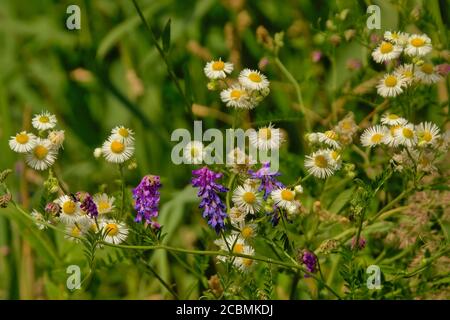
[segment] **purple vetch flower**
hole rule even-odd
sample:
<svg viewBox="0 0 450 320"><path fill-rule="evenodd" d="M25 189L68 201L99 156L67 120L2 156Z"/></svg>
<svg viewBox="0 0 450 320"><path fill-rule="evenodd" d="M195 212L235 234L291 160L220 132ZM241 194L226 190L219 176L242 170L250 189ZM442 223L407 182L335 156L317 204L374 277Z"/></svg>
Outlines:
<svg viewBox="0 0 450 320"><path fill-rule="evenodd" d="M274 177L280 176L281 174L277 172L270 172L270 162L265 162L261 168L255 172L252 170L248 171L252 179L258 179L262 181L258 189L258 191L264 190L264 195L263 197L266 201L271 192L275 189L283 188L285 186Z"/></svg>
<svg viewBox="0 0 450 320"><path fill-rule="evenodd" d="M199 189L197 196L202 198L199 208L204 210L203 213L203 217L207 219L210 226L215 229L217 235L225 227L224 220L226 217L226 207L218 195L219 192L226 192L229 190L221 185L214 181L222 177L222 173L217 173L209 169L206 166L197 170L193 170L192 174L197 177L192 178L191 184Z"/></svg>
<svg viewBox="0 0 450 320"><path fill-rule="evenodd" d="M98 216L98 210L96 205L92 197L89 193L85 192L77 192L76 197L76 198L80 203L80 208L90 216L90 217L95 218Z"/></svg>
<svg viewBox="0 0 450 320"><path fill-rule="evenodd" d="M314 63L316 63L320 61L322 57L322 52L320 50L316 50L311 53L311 58Z"/></svg>
<svg viewBox="0 0 450 320"><path fill-rule="evenodd" d="M445 63L444 64L440 64L436 66L436 68L437 72L443 76L446 76L450 71L450 65Z"/></svg>
<svg viewBox="0 0 450 320"><path fill-rule="evenodd" d="M301 260L308 272L313 273L316 271L317 263L317 258L313 252L306 250L304 250L301 257ZM309 277L309 275L305 273L305 277Z"/></svg>
<svg viewBox="0 0 450 320"><path fill-rule="evenodd" d="M155 221L158 216L158 209L160 198L160 194L159 190L162 186L160 182L160 177L152 175L145 175L142 179L138 186L133 190L133 199L135 199L135 203L134 207L137 212L137 215L134 222L140 222L144 219L146 224L150 224L152 228L159 229L160 225Z"/></svg>
<svg viewBox="0 0 450 320"><path fill-rule="evenodd" d="M358 250L364 249L366 244L366 239L361 236L359 239ZM356 237L353 237L351 243L351 249L354 250L356 245Z"/></svg>

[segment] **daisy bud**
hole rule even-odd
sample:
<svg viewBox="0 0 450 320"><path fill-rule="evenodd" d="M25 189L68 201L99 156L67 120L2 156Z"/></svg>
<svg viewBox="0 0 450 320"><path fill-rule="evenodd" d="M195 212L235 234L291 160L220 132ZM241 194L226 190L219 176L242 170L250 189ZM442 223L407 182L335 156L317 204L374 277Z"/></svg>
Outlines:
<svg viewBox="0 0 450 320"><path fill-rule="evenodd" d="M349 40L353 39L356 34L356 31L353 29L349 29L344 32L344 37L346 41L351 41Z"/></svg>
<svg viewBox="0 0 450 320"><path fill-rule="evenodd" d="M60 211L60 207L57 203L53 202L49 202L45 207L45 212L52 215L52 216L56 216Z"/></svg>
<svg viewBox="0 0 450 320"><path fill-rule="evenodd" d="M332 45L337 46L341 43L341 38L338 34L334 34L330 36L329 40Z"/></svg>
<svg viewBox="0 0 450 320"><path fill-rule="evenodd" d="M65 135L64 130L52 130L54 131L50 131L48 135L48 138L51 142L53 146L57 149L61 148L65 139Z"/></svg>
<svg viewBox="0 0 450 320"><path fill-rule="evenodd" d="M51 175L50 175L48 179L44 182L44 186L50 194L57 193L59 190L59 184L57 179Z"/></svg>
<svg viewBox="0 0 450 320"><path fill-rule="evenodd" d="M128 165L128 170L134 170L138 167L137 163L135 159L132 159L130 163Z"/></svg>
<svg viewBox="0 0 450 320"><path fill-rule="evenodd" d="M310 143L313 144L318 142L319 141L319 137L318 137L317 133L310 133L305 135L305 139Z"/></svg>
<svg viewBox="0 0 450 320"><path fill-rule="evenodd" d="M278 32L280 33L276 33L274 37L274 41L277 48L280 48L284 46L284 42L283 40L284 36L284 32Z"/></svg>
<svg viewBox="0 0 450 320"><path fill-rule="evenodd" d="M348 15L348 13L351 11L347 8L345 9L344 10L340 12L339 17L340 20L345 21Z"/></svg>
<svg viewBox="0 0 450 320"><path fill-rule="evenodd" d="M336 30L336 26L335 26L333 21L331 20L327 20L326 23L326 28L333 31Z"/></svg>
<svg viewBox="0 0 450 320"><path fill-rule="evenodd" d="M321 202L317 200L317 202L316 200L313 204L313 211L315 212L319 212L321 209Z"/></svg>
<svg viewBox="0 0 450 320"><path fill-rule="evenodd" d="M207 88L208 90L213 91L217 90L219 88L218 83L217 81L213 80L209 82L208 81Z"/></svg>
<svg viewBox="0 0 450 320"><path fill-rule="evenodd" d="M300 185L296 185L294 189L297 194L302 194L303 192L303 187Z"/></svg>
<svg viewBox="0 0 450 320"><path fill-rule="evenodd" d="M99 158L102 156L102 149L100 148L95 148L94 152L93 153L94 157L98 159Z"/></svg>
<svg viewBox="0 0 450 320"><path fill-rule="evenodd" d="M264 97L268 96L270 92L270 88L268 87L264 88L260 91L260 92L263 97Z"/></svg>

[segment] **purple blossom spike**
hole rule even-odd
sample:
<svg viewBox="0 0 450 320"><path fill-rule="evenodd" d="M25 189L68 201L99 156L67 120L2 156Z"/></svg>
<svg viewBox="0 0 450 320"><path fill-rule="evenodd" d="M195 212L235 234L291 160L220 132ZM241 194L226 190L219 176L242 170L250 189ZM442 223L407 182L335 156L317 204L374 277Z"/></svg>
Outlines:
<svg viewBox="0 0 450 320"><path fill-rule="evenodd" d="M203 215L204 218L208 219L208 224L213 228L214 228L217 234L225 228L224 220L226 217L226 207L218 195L219 192L226 192L229 190L221 185L214 181L222 177L222 173L217 173L209 169L206 166L197 170L193 170L192 173L195 177L191 181L193 186L199 189L197 196L202 198L199 208L204 210Z"/></svg>
<svg viewBox="0 0 450 320"><path fill-rule="evenodd" d="M271 192L275 189L283 188L285 186L281 182L276 179L276 177L282 175L278 172L270 172L270 162L265 162L261 168L255 172L252 170L248 171L252 179L258 179L262 181L258 189L258 191L264 190L264 195L263 197L266 201Z"/></svg>
<svg viewBox="0 0 450 320"><path fill-rule="evenodd" d="M85 212L92 218L96 218L98 215L98 210L96 205L93 200L92 196L89 193L85 192L77 192L76 197L76 198L80 203L80 208Z"/></svg>
<svg viewBox="0 0 450 320"><path fill-rule="evenodd" d="M304 250L301 258L302 262L305 266L308 272L313 273L316 271L317 263L317 258L314 253L311 252L307 250ZM305 273L305 277L309 277L309 275Z"/></svg>
<svg viewBox="0 0 450 320"><path fill-rule="evenodd" d="M160 194L159 190L162 186L160 182L160 177L152 175L145 175L142 179L138 186L133 190L133 199L135 199L135 205L134 207L137 212L137 215L134 222L140 222L144 219L146 224L150 224L152 228L159 229L160 225L155 221L158 216L158 209L160 198Z"/></svg>
<svg viewBox="0 0 450 320"><path fill-rule="evenodd" d="M366 244L366 239L361 236L359 239L358 249L361 250L365 248ZM353 237L351 241L351 249L354 250L356 246L356 237Z"/></svg>

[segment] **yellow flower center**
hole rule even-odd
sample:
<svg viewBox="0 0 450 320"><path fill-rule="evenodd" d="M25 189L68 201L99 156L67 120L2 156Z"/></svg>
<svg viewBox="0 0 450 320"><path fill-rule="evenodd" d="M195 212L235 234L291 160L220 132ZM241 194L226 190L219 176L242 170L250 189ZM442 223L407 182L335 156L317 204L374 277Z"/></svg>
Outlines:
<svg viewBox="0 0 450 320"><path fill-rule="evenodd" d="M377 133L373 135L371 139L372 142L374 143L378 143L382 140L383 136L382 134L378 133Z"/></svg>
<svg viewBox="0 0 450 320"><path fill-rule="evenodd" d="M387 87L392 87L396 86L397 82L397 78L395 76L391 75L390 75L386 77L384 82Z"/></svg>
<svg viewBox="0 0 450 320"><path fill-rule="evenodd" d="M200 153L198 149L196 148L191 148L190 153L192 158L193 157L197 157L199 154Z"/></svg>
<svg viewBox="0 0 450 320"><path fill-rule="evenodd" d="M286 201L291 201L293 200L295 195L294 192L293 192L289 190L285 189L281 191L281 198Z"/></svg>
<svg viewBox="0 0 450 320"><path fill-rule="evenodd" d="M76 210L76 204L72 201L69 200L64 203L62 208L64 213L70 215L74 214Z"/></svg>
<svg viewBox="0 0 450 320"><path fill-rule="evenodd" d="M212 63L212 69L215 71L221 71L223 70L225 66L224 62L220 61L216 61Z"/></svg>
<svg viewBox="0 0 450 320"><path fill-rule="evenodd" d="M235 89L231 91L230 95L231 99L236 100L240 99L243 94L243 91L241 90Z"/></svg>
<svg viewBox="0 0 450 320"><path fill-rule="evenodd" d="M242 236L244 239L248 239L248 238L252 237L253 233L253 228L249 226L247 226L243 228L241 232Z"/></svg>
<svg viewBox="0 0 450 320"><path fill-rule="evenodd" d="M243 195L243 199L245 203L251 204L255 203L256 199L256 197L254 193L252 192L245 192Z"/></svg>
<svg viewBox="0 0 450 320"><path fill-rule="evenodd" d="M117 224L113 223L108 223L106 226L106 232L108 236L116 236L118 234L119 230Z"/></svg>
<svg viewBox="0 0 450 320"><path fill-rule="evenodd" d="M383 42L380 47L380 49L381 53L385 54L390 53L393 49L393 45L391 43L387 42Z"/></svg>
<svg viewBox="0 0 450 320"><path fill-rule="evenodd" d="M325 132L325 134L329 139L336 140L338 139L338 134L335 132L331 130L329 130Z"/></svg>
<svg viewBox="0 0 450 320"><path fill-rule="evenodd" d="M332 152L331 150L331 157L335 160L337 160L339 156L339 153L337 151L333 150Z"/></svg>
<svg viewBox="0 0 450 320"><path fill-rule="evenodd" d="M425 41L423 39L419 38L415 38L411 40L411 44L415 47L422 47L424 45Z"/></svg>
<svg viewBox="0 0 450 320"><path fill-rule="evenodd" d="M427 74L432 74L434 70L433 65L426 63L421 66L421 71Z"/></svg>
<svg viewBox="0 0 450 320"><path fill-rule="evenodd" d="M346 120L341 123L341 127L345 130L347 130L347 131L352 129L353 125L352 121L348 120Z"/></svg>
<svg viewBox="0 0 450 320"><path fill-rule="evenodd" d="M101 211L105 211L110 209L110 205L109 202L105 201L100 201L98 204L98 210Z"/></svg>
<svg viewBox="0 0 450 320"><path fill-rule="evenodd" d="M81 233L81 230L76 226L74 226L71 231L71 236L75 237L79 237Z"/></svg>
<svg viewBox="0 0 450 320"><path fill-rule="evenodd" d="M413 138L414 134L414 133L411 129L407 128L403 128L402 132L404 137L408 138L409 139Z"/></svg>
<svg viewBox="0 0 450 320"><path fill-rule="evenodd" d="M262 80L261 76L257 73L250 73L248 76L249 79L253 82L255 82L260 83Z"/></svg>
<svg viewBox="0 0 450 320"><path fill-rule="evenodd" d="M430 142L432 139L432 134L428 131L427 131L423 133L423 140L427 141L425 142Z"/></svg>
<svg viewBox="0 0 450 320"><path fill-rule="evenodd" d="M39 122L44 123L48 123L50 120L48 116L40 116L39 121Z"/></svg>
<svg viewBox="0 0 450 320"><path fill-rule="evenodd" d="M399 37L399 36L396 32L392 32L394 33L391 33L391 37L394 39L398 39Z"/></svg>
<svg viewBox="0 0 450 320"><path fill-rule="evenodd" d="M405 70L402 74L404 77L408 78L412 78L413 76L413 72L409 70Z"/></svg>
<svg viewBox="0 0 450 320"><path fill-rule="evenodd" d="M111 143L111 147L110 147L112 152L118 154L122 153L125 149L125 145L119 141L115 140Z"/></svg>
<svg viewBox="0 0 450 320"><path fill-rule="evenodd" d="M239 243L236 243L233 248L233 252L236 253L243 253L244 247L244 245Z"/></svg>
<svg viewBox="0 0 450 320"><path fill-rule="evenodd" d="M127 129L122 127L122 129L121 127L118 131L119 135L125 138L127 138L129 135L129 131Z"/></svg>
<svg viewBox="0 0 450 320"><path fill-rule="evenodd" d="M320 168L326 168L328 166L328 162L325 156L321 155L317 155L314 160L315 165Z"/></svg>
<svg viewBox="0 0 450 320"><path fill-rule="evenodd" d="M242 261L243 265L247 266L245 267L249 267L253 264L253 260L251 259L243 258Z"/></svg>
<svg viewBox="0 0 450 320"><path fill-rule="evenodd" d="M49 150L44 146L42 145L38 145L34 148L33 152L34 156L39 160L44 160L47 155Z"/></svg>
<svg viewBox="0 0 450 320"><path fill-rule="evenodd" d="M17 133L15 140L20 144L26 144L29 140L29 136L25 133L19 133L18 135Z"/></svg>
<svg viewBox="0 0 450 320"><path fill-rule="evenodd" d="M272 133L270 128L263 128L259 130L258 135L260 139L267 140L271 139Z"/></svg>

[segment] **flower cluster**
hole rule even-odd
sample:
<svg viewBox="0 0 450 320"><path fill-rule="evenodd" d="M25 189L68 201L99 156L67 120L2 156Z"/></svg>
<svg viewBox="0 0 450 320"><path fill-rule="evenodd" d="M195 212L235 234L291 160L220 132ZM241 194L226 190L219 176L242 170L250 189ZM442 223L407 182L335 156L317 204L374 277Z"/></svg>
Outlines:
<svg viewBox="0 0 450 320"><path fill-rule="evenodd" d="M223 176L221 173L217 173L209 169L206 166L197 170L193 170L192 173L195 176L192 180L192 186L199 188L198 197L202 198L199 208L203 209L203 217L207 219L210 226L218 233L225 228L225 224L224 219L227 217L226 212L226 207L218 195L219 192L226 192L229 190L215 181Z"/></svg>
<svg viewBox="0 0 450 320"><path fill-rule="evenodd" d="M371 54L375 62L382 63L387 63L394 61L395 68L393 72L385 74L377 86L377 93L384 97L394 97L402 93L405 88L418 83L427 84L432 84L442 80L442 72L440 66L435 66L429 62L421 59L432 51L431 39L425 34L409 34L402 32L392 32L388 31L384 33L384 38ZM403 52L403 60L400 59Z"/></svg>
<svg viewBox="0 0 450 320"><path fill-rule="evenodd" d="M417 125L410 123L404 118L392 113L387 113L382 116L380 124L367 128L362 134L360 139L363 146L372 148L376 146L383 145L390 147L394 152L391 161L397 171L401 171L406 167L410 168L415 167L418 171L427 172L431 172L436 170L434 164L440 153L444 153L448 150L449 134L442 135L439 128L434 124L430 122L422 122Z"/></svg>
<svg viewBox="0 0 450 320"><path fill-rule="evenodd" d="M155 220L158 216L158 209L160 198L160 194L159 190L162 186L160 182L160 176L148 175L143 178L139 184L133 191L133 199L135 199L135 203L134 207L137 212L137 215L135 219L136 222L140 222L144 219L146 224L150 224L154 228L159 230L160 226Z"/></svg>
<svg viewBox="0 0 450 320"><path fill-rule="evenodd" d="M10 148L15 152L25 154L25 161L33 169L41 171L48 169L55 163L59 151L62 147L65 137L64 130L54 130L57 123L56 116L45 111L34 116L32 120L32 126L38 131L36 135L30 132L22 131L11 137L9 141Z"/></svg>
<svg viewBox="0 0 450 320"><path fill-rule="evenodd" d="M123 126L118 126L113 129L112 130L110 135L107 139L103 144L101 148L97 148L94 152L95 157L99 158L102 154L108 162L114 163L121 164L131 159L134 154L134 132L130 129Z"/></svg>
<svg viewBox="0 0 450 320"><path fill-rule="evenodd" d="M316 132L307 134L306 139L310 145L316 149L312 154L306 156L305 165L309 173L318 178L324 179L334 174L336 171L341 169L342 165L341 155L345 147L352 143L354 135L358 129L353 117L353 114L349 114L343 119L331 130L323 132Z"/></svg>
<svg viewBox="0 0 450 320"><path fill-rule="evenodd" d="M224 62L220 59L218 60L208 62L204 68L205 75L210 79L208 86L209 89L214 90L222 88L220 95L221 99L227 106L242 109L254 109L269 93L269 82L266 76L257 70L245 69L240 72L237 80L233 80L227 79L227 76L233 72L233 64L228 62Z"/></svg>

